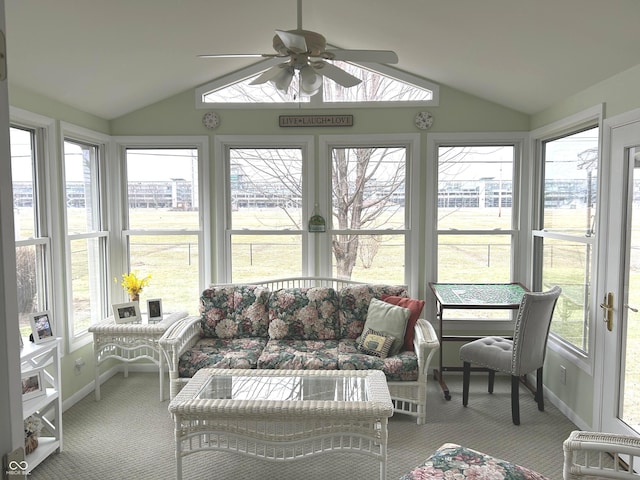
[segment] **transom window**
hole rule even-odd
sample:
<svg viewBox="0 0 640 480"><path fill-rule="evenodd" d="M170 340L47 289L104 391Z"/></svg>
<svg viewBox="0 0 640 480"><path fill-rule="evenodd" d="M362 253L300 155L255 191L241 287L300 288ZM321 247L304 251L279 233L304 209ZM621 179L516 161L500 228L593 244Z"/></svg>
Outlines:
<svg viewBox="0 0 640 480"><path fill-rule="evenodd" d="M329 103L333 106L343 102L352 107L362 107L371 104L379 107L381 103L396 103L422 105L437 105L439 89L437 85L415 76L381 65L375 69L362 67L351 63L335 61L331 63L362 80L360 84L350 88L345 88L328 79L323 78L323 86L317 95L310 97L299 94L299 77L295 75L287 92L278 91L270 82L257 85L249 84L267 68L259 68L259 64L216 80L196 90L196 103L200 106L209 106L213 104L238 105L250 105L253 109L258 104L291 104L296 105Z"/></svg>

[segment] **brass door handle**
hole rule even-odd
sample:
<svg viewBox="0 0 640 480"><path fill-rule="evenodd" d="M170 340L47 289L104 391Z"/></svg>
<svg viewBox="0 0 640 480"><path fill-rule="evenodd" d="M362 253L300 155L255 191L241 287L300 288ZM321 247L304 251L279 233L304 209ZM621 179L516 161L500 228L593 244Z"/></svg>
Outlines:
<svg viewBox="0 0 640 480"><path fill-rule="evenodd" d="M633 312L636 313L639 311L638 308L633 307L627 304L625 304L624 307Z"/></svg>
<svg viewBox="0 0 640 480"><path fill-rule="evenodd" d="M600 308L604 309L604 320L607 325L608 332L613 330L613 313L614 309L613 304L613 293L609 292L605 297L603 303L600 304Z"/></svg>

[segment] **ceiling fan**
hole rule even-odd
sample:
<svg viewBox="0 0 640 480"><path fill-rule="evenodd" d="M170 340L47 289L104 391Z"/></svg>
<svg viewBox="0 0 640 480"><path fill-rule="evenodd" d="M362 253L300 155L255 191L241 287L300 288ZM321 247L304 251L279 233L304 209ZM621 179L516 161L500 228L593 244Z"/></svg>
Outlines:
<svg viewBox="0 0 640 480"><path fill-rule="evenodd" d="M255 85L270 82L280 91L287 92L296 73L299 73L300 95L311 96L317 93L322 85L322 78L326 77L345 88L349 88L359 84L361 80L330 62L337 60L371 63L384 63L393 64L398 62L398 58L395 52L387 50L360 50L326 49L326 38L318 33L302 29L302 15L301 8L302 0L297 0L297 28L293 30L275 30L276 34L273 38L273 47L276 53L250 54L220 54L198 55L203 58L256 57L265 59L278 58L286 59L281 63L274 65L255 78L250 84Z"/></svg>

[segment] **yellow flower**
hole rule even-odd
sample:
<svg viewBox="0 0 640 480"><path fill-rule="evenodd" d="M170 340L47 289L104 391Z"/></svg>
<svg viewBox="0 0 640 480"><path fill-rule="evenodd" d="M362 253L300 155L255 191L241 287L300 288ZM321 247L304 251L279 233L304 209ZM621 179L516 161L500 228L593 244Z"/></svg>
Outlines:
<svg viewBox="0 0 640 480"><path fill-rule="evenodd" d="M151 278L151 275L141 278L137 276L136 272L130 272L122 275L122 281L121 285L124 289L129 295L139 295L143 288L148 285ZM117 278L113 280L117 282Z"/></svg>

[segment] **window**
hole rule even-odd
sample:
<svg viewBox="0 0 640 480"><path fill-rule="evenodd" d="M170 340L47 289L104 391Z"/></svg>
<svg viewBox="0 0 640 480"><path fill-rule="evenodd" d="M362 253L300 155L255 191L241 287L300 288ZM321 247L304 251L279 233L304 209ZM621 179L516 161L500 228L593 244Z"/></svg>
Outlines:
<svg viewBox="0 0 640 480"><path fill-rule="evenodd" d="M68 306L69 334L71 338L78 337L87 331L89 325L104 318L106 312L107 286L107 257L108 233L105 229L104 190L102 186L104 145L74 138L70 136L64 139L63 147L64 151L64 189L66 240L67 281L66 285Z"/></svg>
<svg viewBox="0 0 640 480"><path fill-rule="evenodd" d="M261 104L282 107L288 105L294 107L305 105L319 106L327 102L332 108L344 103L350 108L358 108L370 106L380 107L381 103L409 105L438 105L439 87L433 83L385 65L365 68L348 62L331 62L338 67L361 79L361 83L355 87L345 88L330 80L323 78L323 86L318 93L312 97L299 94L299 77L295 75L286 93L279 91L269 82L257 85L249 85L255 78L277 62L269 61L258 63L213 81L208 84L196 89L196 107L209 107L214 104L224 104L226 108L230 106L255 108Z"/></svg>
<svg viewBox="0 0 640 480"><path fill-rule="evenodd" d="M228 258L231 282L239 282L274 277L300 276L303 271L303 155L301 147L276 147L248 148L232 148L228 150L227 168L229 185L227 202L229 213L227 229L230 252Z"/></svg>
<svg viewBox="0 0 640 480"><path fill-rule="evenodd" d="M563 136L542 141L542 176L540 184L540 216L537 228L534 232L534 260L537 276L534 280L535 286L544 290L558 284L563 290L556 308L550 330L555 338L584 354L589 354L589 310L593 268L593 250L595 243L595 228L598 168L598 149L599 127L589 127Z"/></svg>
<svg viewBox="0 0 640 480"><path fill-rule="evenodd" d="M197 146L140 148L130 146L125 149L124 159L126 183L126 198L124 232L127 254L128 270L144 277L151 275L150 284L142 291L141 310L146 310L146 299L161 298L165 312L185 310L191 314L197 314L197 302L192 301L200 295L202 227L200 201L200 151Z"/></svg>
<svg viewBox="0 0 640 480"><path fill-rule="evenodd" d="M44 156L41 150L42 134L38 129L24 128L15 126L10 128L11 161L15 228L17 281L19 325L22 336L28 336L31 332L30 319L29 314L50 309L50 241L47 231L45 200L46 192L42 180L44 173Z"/></svg>
<svg viewBox="0 0 640 480"><path fill-rule="evenodd" d="M503 283L512 281L514 277L513 264L516 236L516 217L514 213L514 181L518 151L515 144L483 145L479 144L453 145L440 144L437 148L438 161L437 186L437 282ZM469 311L452 312L452 318L488 317L504 318L504 313L493 311Z"/></svg>
<svg viewBox="0 0 640 480"><path fill-rule="evenodd" d="M220 282L242 282L302 275L336 276L355 280L417 284L417 270L407 260L411 250L411 226L419 209L411 209L409 179L413 173L416 186L419 178L418 146L420 135L401 135L351 136L320 136L320 161L314 162L312 137L303 136L287 137L225 137L218 140L216 157L225 159L225 186L218 185L217 191L225 191L224 210L219 216L226 220L224 237L217 241L226 248L219 251L219 261L225 267L219 272ZM308 223L316 209L324 220L324 231L309 231Z"/></svg>
<svg viewBox="0 0 640 480"><path fill-rule="evenodd" d="M406 184L409 154L407 146L366 146L336 147L331 148L332 212L332 273L339 278L367 281L384 281L400 284L406 283L405 260L410 221L407 216L409 211Z"/></svg>

